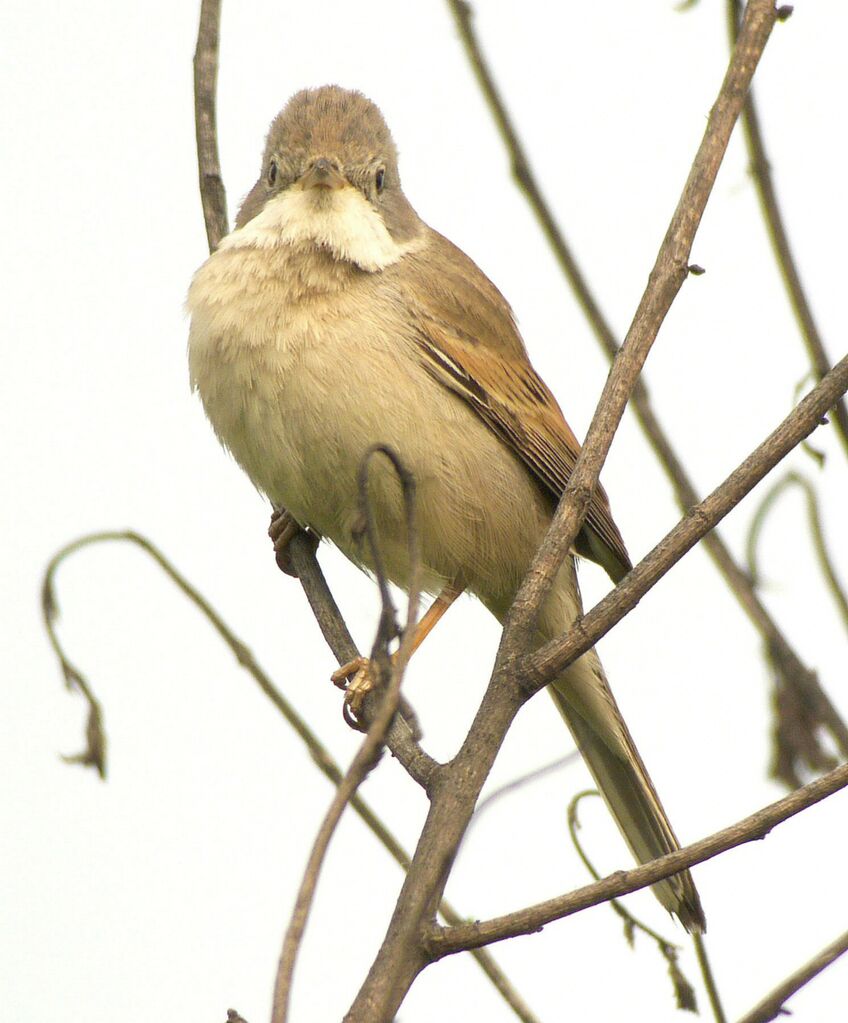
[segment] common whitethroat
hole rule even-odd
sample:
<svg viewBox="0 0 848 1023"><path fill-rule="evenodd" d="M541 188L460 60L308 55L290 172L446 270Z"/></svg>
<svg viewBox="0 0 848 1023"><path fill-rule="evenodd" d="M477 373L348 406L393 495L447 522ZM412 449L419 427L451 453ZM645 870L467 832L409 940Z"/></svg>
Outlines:
<svg viewBox="0 0 848 1023"><path fill-rule="evenodd" d="M379 109L360 93L330 86L297 92L270 126L259 178L242 204L235 227L195 275L188 295L190 377L218 437L258 488L295 523L331 541L354 563L370 569L369 550L360 541L357 472L366 450L378 443L391 445L415 477L423 588L442 597L431 620L464 588L473 593L502 621L548 526L579 452L579 444L548 387L534 371L507 301L468 256L420 219L401 190L395 145ZM678 848L678 842L609 687L597 653L590 649L548 687L635 858L644 863ZM403 498L394 470L378 459L372 465L369 492L387 575L401 587L407 585L410 569ZM604 491L598 486L574 551L595 561L617 582L632 567ZM537 620L539 644L563 634L582 611L573 556L567 558ZM687 871L654 885L656 896L690 931L704 930L704 916L691 875Z"/></svg>

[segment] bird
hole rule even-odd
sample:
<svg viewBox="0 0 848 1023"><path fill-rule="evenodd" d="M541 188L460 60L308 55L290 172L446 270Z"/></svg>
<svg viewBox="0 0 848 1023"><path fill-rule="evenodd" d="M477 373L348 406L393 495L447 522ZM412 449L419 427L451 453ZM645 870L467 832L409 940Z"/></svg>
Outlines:
<svg viewBox="0 0 848 1023"><path fill-rule="evenodd" d="M365 453L375 445L389 445L415 477L422 589L438 596L421 623L431 627L461 591L471 592L502 622L556 509L581 447L551 391L533 368L509 303L470 258L420 218L402 191L396 146L380 109L361 93L332 85L296 92L269 127L258 179L242 203L233 229L194 275L188 292L190 381L220 442L280 514L277 550L301 527L331 542L359 567L373 571L372 555L362 543L357 473ZM613 695L598 654L591 648L547 687L636 861L647 862L680 846ZM535 639L539 645L563 634L582 613L575 557L596 561L617 584L632 565L603 487L597 486L581 531L540 611ZM411 568L403 494L393 468L377 459L371 470L369 493L385 573L399 587L409 586ZM704 912L691 875L686 870L653 886L660 903L692 933L705 930Z"/></svg>

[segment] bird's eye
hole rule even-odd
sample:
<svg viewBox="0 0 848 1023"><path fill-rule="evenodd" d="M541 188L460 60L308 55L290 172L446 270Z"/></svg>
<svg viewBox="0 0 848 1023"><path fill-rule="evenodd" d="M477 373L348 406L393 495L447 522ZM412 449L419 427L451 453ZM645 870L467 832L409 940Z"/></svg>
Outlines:
<svg viewBox="0 0 848 1023"><path fill-rule="evenodd" d="M277 180L278 172L277 163L272 160L269 165L267 173L267 179L269 186L274 186Z"/></svg>
<svg viewBox="0 0 848 1023"><path fill-rule="evenodd" d="M379 194L383 190L385 178L385 169L381 167L377 169L375 176L375 182L376 190Z"/></svg>

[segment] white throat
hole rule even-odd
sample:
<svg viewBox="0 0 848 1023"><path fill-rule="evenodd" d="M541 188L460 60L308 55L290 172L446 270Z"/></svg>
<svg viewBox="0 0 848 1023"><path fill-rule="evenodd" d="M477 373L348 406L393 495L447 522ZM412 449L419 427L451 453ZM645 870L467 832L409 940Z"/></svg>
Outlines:
<svg viewBox="0 0 848 1023"><path fill-rule="evenodd" d="M337 190L302 190L295 185L268 202L257 216L222 240L219 248L274 248L282 246L301 247L305 245L317 245L330 251L337 259L353 263L367 271L378 271L398 261L408 247L394 242L378 213L358 190L349 185Z"/></svg>

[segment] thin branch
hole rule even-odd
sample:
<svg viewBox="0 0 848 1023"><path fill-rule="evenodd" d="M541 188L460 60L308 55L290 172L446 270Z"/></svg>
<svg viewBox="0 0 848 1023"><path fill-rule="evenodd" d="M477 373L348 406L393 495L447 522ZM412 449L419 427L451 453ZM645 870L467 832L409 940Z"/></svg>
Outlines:
<svg viewBox="0 0 848 1023"><path fill-rule="evenodd" d="M326 748L257 662L251 650L229 627L206 599L188 581L153 543L139 533L111 531L88 534L62 547L49 561L42 585L42 603L48 635L67 681L81 692L89 705L89 724L86 730L88 748L76 757L64 757L66 761L95 766L103 778L106 773L105 749L106 742L100 705L82 672L71 663L58 637L55 627L59 612L55 578L59 568L69 556L87 547L106 542L126 542L134 544L151 557L190 602L198 608L232 652L241 667L245 669L302 741L316 766L333 785L338 786L344 777L341 769ZM356 793L350 804L359 817L405 873L411 864L409 854L366 801ZM485 949L473 952L476 962L523 1023L538 1023L537 1019L512 986L491 955ZM439 905L439 913L448 924L460 924L465 918L444 899ZM96 733L92 734L91 720L97 721Z"/></svg>
<svg viewBox="0 0 848 1023"><path fill-rule="evenodd" d="M272 1023L287 1023L294 967L327 850L345 808L372 769L377 765L391 723L397 712L403 675L413 648L420 591L420 553L416 519L414 478L393 450L383 444L368 450L362 460L358 478L361 511L382 598L382 609L370 662L376 688L381 691L381 702L365 738L336 792L315 839L297 896L282 948L274 991ZM368 473L373 456L379 453L388 458L400 479L406 512L407 538L410 572L407 618L399 649L392 660L389 655L389 645L396 637L398 631L368 495Z"/></svg>
<svg viewBox="0 0 848 1023"><path fill-rule="evenodd" d="M60 641L56 630L59 608L55 593L55 574L62 560L69 554L87 542L89 538L83 538L63 548L53 556L47 566L41 589L41 602L43 619L50 644L60 664L66 685L70 689L77 688L88 704L88 716L86 728L86 748L76 755L63 755L62 759L67 763L95 767L101 779L105 779L107 771L107 742L103 721L102 708L83 673L68 658Z"/></svg>
<svg viewBox="0 0 848 1023"><path fill-rule="evenodd" d="M777 264L812 366L816 379L820 380L832 367L800 277L800 273L790 243L778 200L763 136L755 96L750 92L742 116L742 126L761 209ZM848 408L842 399L835 404L832 411L837 435L848 455ZM741 6L739 0L728 0L727 7L728 36L732 47L736 42Z"/></svg>
<svg viewBox="0 0 848 1023"><path fill-rule="evenodd" d="M514 794L536 781L558 771L580 759L580 751L576 749L569 753L530 771L494 789L478 802L469 825L469 829L478 822L482 813L504 797Z"/></svg>
<svg viewBox="0 0 848 1023"><path fill-rule="evenodd" d="M615 357L619 348L616 336L589 287L543 195L473 30L471 6L464 0L447 0L467 54L511 160L513 176L536 216L562 271L600 344L610 359ZM814 672L805 666L755 592L750 580L737 563L720 535L714 531L704 538L703 544L751 622L761 635L772 666L786 687L797 693L799 697L827 727L844 757L848 757L848 729L821 686ZM684 512L699 502L699 496L671 442L656 416L645 383L638 380L631 396L632 408L648 440L673 487L680 508Z"/></svg>
<svg viewBox="0 0 848 1023"><path fill-rule="evenodd" d="M822 950L807 963L788 977L753 1008L740 1019L737 1023L769 1023L779 1016L790 1014L783 1007L784 1003L793 995L834 962L848 950L848 930L832 943Z"/></svg>
<svg viewBox="0 0 848 1023"><path fill-rule="evenodd" d="M761 582L757 562L758 542L766 519L780 495L793 485L799 487L804 492L809 527L815 553L827 586L838 609L844 625L848 630L848 596L839 579L825 540L817 494L810 480L799 472L791 471L775 484L762 500L750 524L746 545L746 552L749 574L756 585Z"/></svg>
<svg viewBox="0 0 848 1023"><path fill-rule="evenodd" d="M640 930L655 943L660 954L666 963L672 983L678 1009L698 1013L696 994L693 986L680 969L678 958L679 946L667 939L635 916L618 899L610 899L609 906L624 923L624 935L629 947L634 948L635 931ZM573 845L585 867L595 881L600 881L601 877L586 853L577 833L581 826L578 814L579 803L586 797L600 797L599 791L592 789L579 792L570 801L567 812L568 829ZM727 1023L722 1015L718 1023Z"/></svg>
<svg viewBox="0 0 848 1023"><path fill-rule="evenodd" d="M725 1014L716 982L706 948L706 943L704 935L699 933L695 933L691 936L697 959L714 1018L715 1023L726 1023L727 1018Z"/></svg>
<svg viewBox="0 0 848 1023"><path fill-rule="evenodd" d="M673 565L707 533L803 439L814 430L833 401L848 390L848 355L834 368L728 478L705 499L693 508L618 585L569 630L564 637L550 642L522 661L521 670L525 687L531 694L546 685L569 664L592 646L624 616Z"/></svg>
<svg viewBox="0 0 848 1023"><path fill-rule="evenodd" d="M661 880L745 843L763 838L777 825L848 786L848 763L734 824L705 838L639 867L614 873L600 881L530 907L486 921L465 924L455 928L430 927L427 938L428 950L434 959L475 947L517 936L535 933L548 924L588 908L652 885Z"/></svg>
<svg viewBox="0 0 848 1023"><path fill-rule="evenodd" d="M614 361L581 450L549 530L516 597L505 629L502 650L509 651L512 643L526 641L535 623L535 616L581 526L612 440L647 355L673 302L688 274L691 248L736 121L755 70L774 25L775 13L772 0L750 0L739 39L706 125L705 132L625 340Z"/></svg>
<svg viewBox="0 0 848 1023"><path fill-rule="evenodd" d="M630 392L667 308L686 276L689 246L746 90L774 21L774 8L769 0L751 0L737 47L724 80L683 194L692 206L678 205L623 350L612 370L584 446L547 535L509 612L493 676L469 733L454 761L436 771L430 785L431 807L385 937L367 977L345 1019L346 1023L369 1023L392 1019L417 974L429 963L422 944L422 930L432 921L454 858L480 792L507 731L529 692L522 691L518 665L529 662L524 652L531 646L534 615L553 577L554 568L567 553L588 504L604 458Z"/></svg>
<svg viewBox="0 0 848 1023"><path fill-rule="evenodd" d="M216 98L221 0L201 0L201 10L194 61L195 121L200 193L209 249L213 252L228 231L228 220L225 191L222 178L218 151L216 117Z"/></svg>
<svg viewBox="0 0 848 1023"><path fill-rule="evenodd" d="M309 538L301 532L294 537L289 546L292 564L321 631L340 666L349 663L358 657L358 652L316 558ZM392 722L387 741L388 749L412 778L426 791L437 764L419 745L414 731L402 716ZM363 716L367 726L373 721L374 701L369 698L365 704Z"/></svg>

